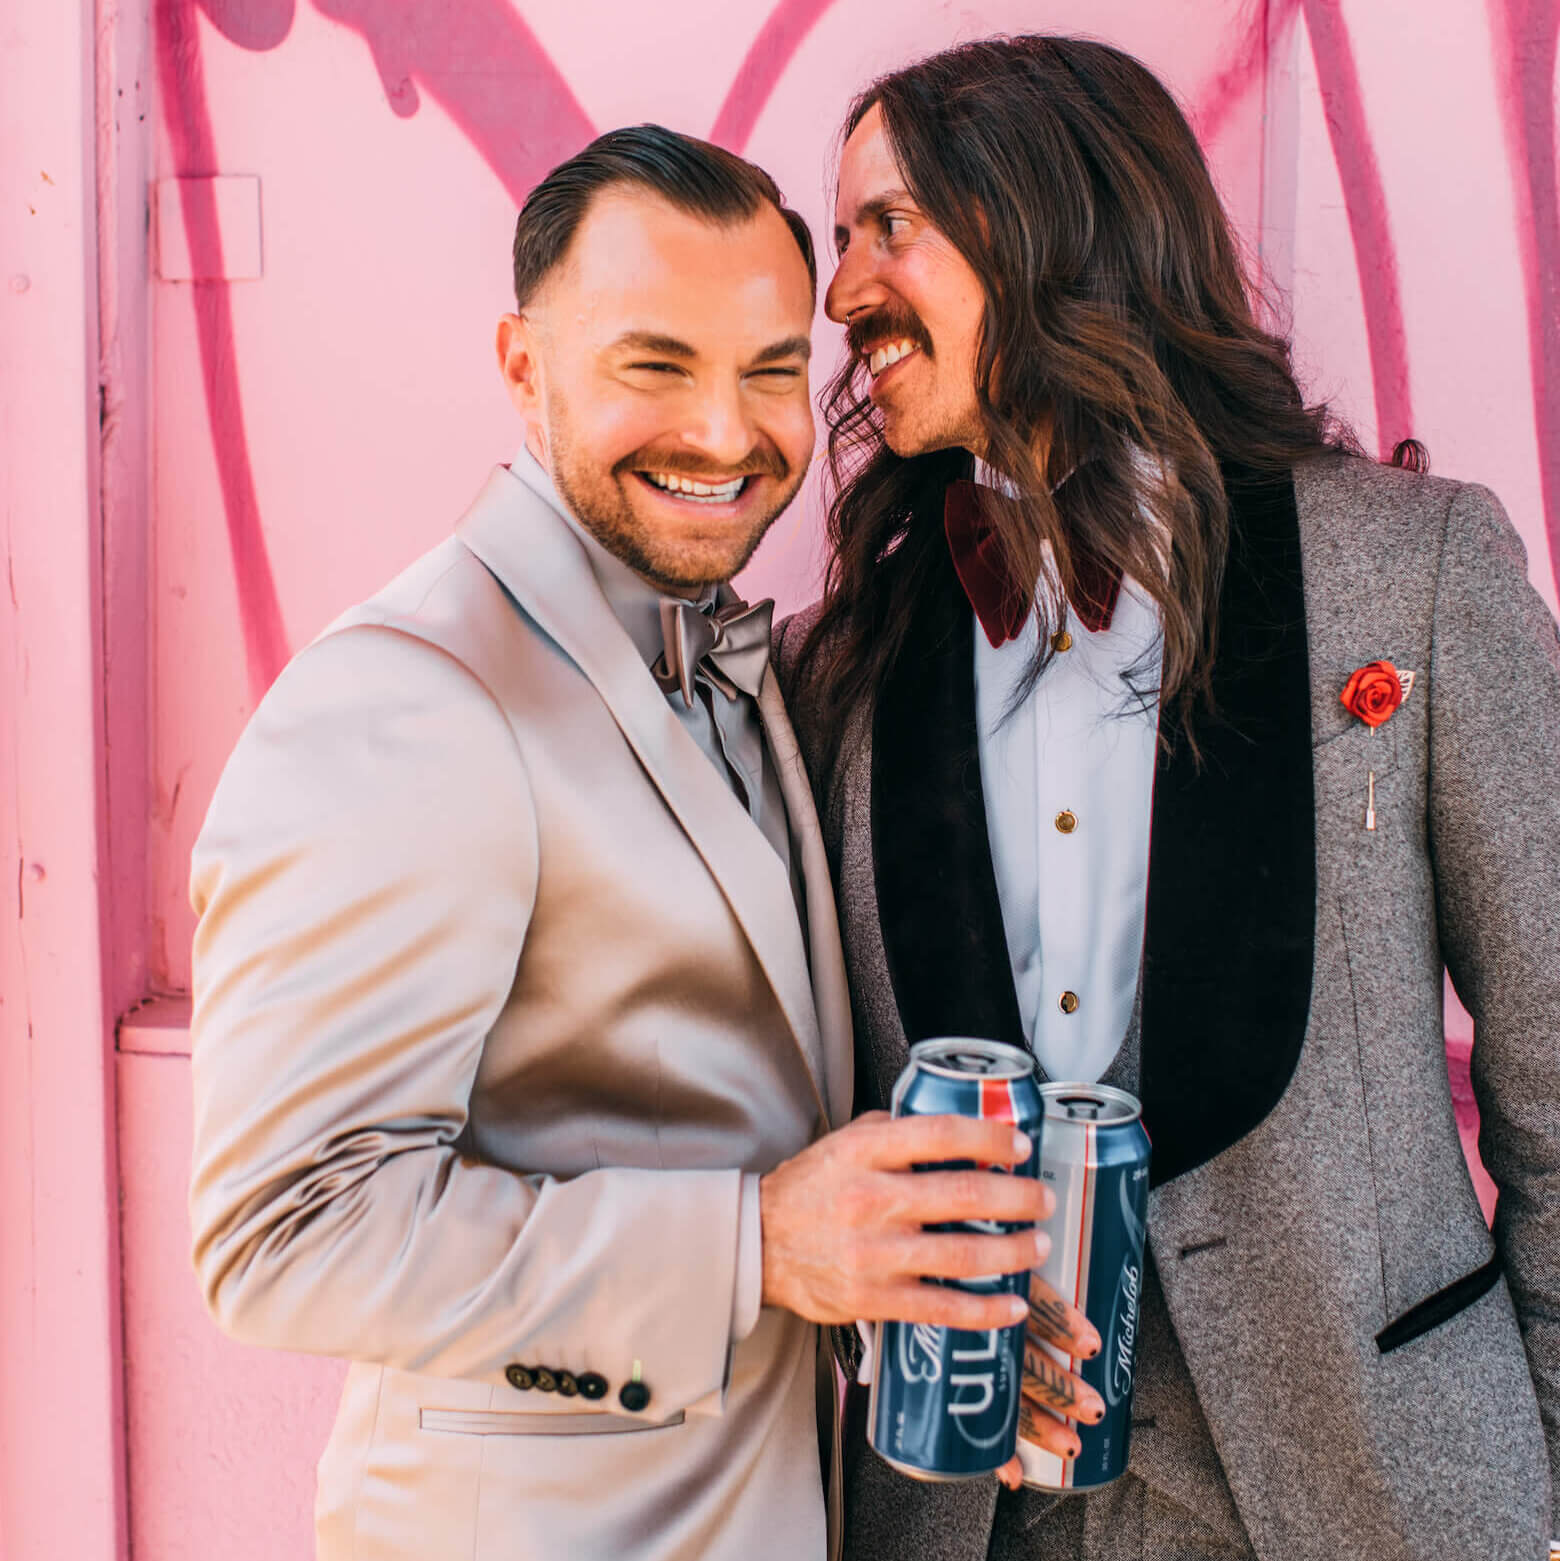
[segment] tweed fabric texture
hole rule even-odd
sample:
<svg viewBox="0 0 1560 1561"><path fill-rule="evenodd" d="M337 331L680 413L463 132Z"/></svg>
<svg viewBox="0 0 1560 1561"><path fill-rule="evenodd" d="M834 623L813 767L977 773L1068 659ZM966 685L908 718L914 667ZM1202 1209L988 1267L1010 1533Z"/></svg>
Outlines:
<svg viewBox="0 0 1560 1561"><path fill-rule="evenodd" d="M988 1551L989 1561L1022 1561L1042 1557L1047 1561L1252 1561L1253 1554L1244 1536L1232 1539L1206 1524L1198 1514L1167 1498L1132 1473L1089 1497L1055 1501L1028 1520L1000 1501Z"/></svg>
<svg viewBox="0 0 1560 1561"><path fill-rule="evenodd" d="M1560 1445L1560 635L1526 576L1522 545L1491 492L1342 457L1322 457L1296 470L1309 662L1316 885L1312 994L1303 1047L1291 1081L1268 1116L1236 1143L1153 1192L1148 1231L1170 1325L1241 1525L1262 1561L1545 1555L1551 1524L1551 1479ZM870 816L871 744L818 752L816 727L792 699L799 737L820 797L855 997L859 1108L881 1103L906 1055L877 923ZM893 1498L900 1549L859 1521L873 1506L854 1493L847 1502L850 1555L978 1558L986 1554L996 1498L958 1497L899 1481ZM1501 1192L1493 1233L1485 1226L1461 1152L1444 1063L1443 966L1475 1019L1473 1083L1481 1114L1480 1154ZM1498 1254L1505 1278L1463 1310L1384 1355L1375 1338L1390 1321ZM1412 697L1375 732L1350 717L1337 696L1354 668L1382 656L1420 675ZM1135 1438L1132 1469L1162 1498L1209 1486L1190 1419L1177 1436ZM805 619L780 630L781 684L792 687ZM1367 776L1374 771L1377 830L1363 830ZM1218 917L1189 884L1187 915ZM1231 967L1241 960L1240 927L1228 928ZM1145 1339L1142 1393L1155 1371Z"/></svg>

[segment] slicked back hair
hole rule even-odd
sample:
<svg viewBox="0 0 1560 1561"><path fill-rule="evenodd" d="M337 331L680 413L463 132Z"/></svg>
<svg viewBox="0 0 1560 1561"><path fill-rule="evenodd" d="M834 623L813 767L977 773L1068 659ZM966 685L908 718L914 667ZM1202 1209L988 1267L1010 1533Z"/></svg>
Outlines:
<svg viewBox="0 0 1560 1561"><path fill-rule="evenodd" d="M716 145L650 123L604 133L573 157L553 169L528 195L518 218L513 245L513 273L517 307L523 310L546 278L565 257L594 198L609 188L627 185L649 190L675 207L716 224L734 224L755 217L766 202L784 218L804 258L814 294L816 290L816 264L811 234L803 217L788 206L774 180L760 167Z"/></svg>

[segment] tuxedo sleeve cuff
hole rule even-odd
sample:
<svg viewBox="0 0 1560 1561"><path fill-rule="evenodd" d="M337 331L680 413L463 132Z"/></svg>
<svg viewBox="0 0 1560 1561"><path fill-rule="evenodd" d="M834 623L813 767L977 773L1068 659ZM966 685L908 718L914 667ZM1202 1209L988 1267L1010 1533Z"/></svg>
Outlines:
<svg viewBox="0 0 1560 1561"><path fill-rule="evenodd" d="M738 1257L732 1303L731 1340L735 1343L745 1339L756 1325L761 1307L762 1289L762 1253L758 1174L743 1174L738 1225Z"/></svg>

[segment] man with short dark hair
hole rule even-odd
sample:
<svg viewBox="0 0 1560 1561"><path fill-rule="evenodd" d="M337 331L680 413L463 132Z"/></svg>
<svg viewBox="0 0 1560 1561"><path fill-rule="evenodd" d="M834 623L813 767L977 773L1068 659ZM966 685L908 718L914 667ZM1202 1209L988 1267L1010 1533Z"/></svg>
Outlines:
<svg viewBox="0 0 1560 1561"><path fill-rule="evenodd" d="M1488 490L1378 466L1296 388L1287 344L1256 321L1226 218L1186 119L1153 74L1117 49L1084 40L1022 36L953 48L874 82L850 110L840 170L829 315L846 326L851 354L830 391L833 553L822 607L781 632L784 682L821 804L857 1014L857 1102L881 1105L913 1041L951 1031L1029 1045L1051 1079L1113 1082L1141 1095L1153 1176L1128 1475L1092 1494L1073 1494L1070 1383L1028 1384L1025 1434L1061 1458L1060 1492L910 1483L854 1440L847 1448L847 1553L861 1561L1210 1561L1542 1557L1560 1423L1560 649L1509 522ZM1491 1234L1461 1153L1447 1082L1442 1024L1443 967L1473 1015L1482 1158L1500 1192Z"/></svg>
<svg viewBox="0 0 1560 1561"><path fill-rule="evenodd" d="M827 1541L818 1427L832 1422L835 1383L815 1323L892 1315L985 1328L1016 1323L1023 1301L920 1284L919 1276L1021 1271L1045 1249L1033 1226L1051 1200L1028 1178L911 1174L916 1162L1021 1160L1012 1126L954 1118L844 1123L853 1090L848 1004L827 866L798 750L768 664L771 603L748 608L727 585L803 481L814 437L806 374L814 288L810 239L766 175L728 153L653 126L607 134L549 176L524 204L515 239L516 310L498 326L500 367L526 434L446 542L328 630L280 676L229 759L194 854L194 1259L212 1313L241 1340L351 1359L340 1415L319 1472L318 1542L321 1561L686 1561L707 1557L819 1561ZM1008 1222L1008 1234L959 1238L921 1227L967 1217Z"/></svg>

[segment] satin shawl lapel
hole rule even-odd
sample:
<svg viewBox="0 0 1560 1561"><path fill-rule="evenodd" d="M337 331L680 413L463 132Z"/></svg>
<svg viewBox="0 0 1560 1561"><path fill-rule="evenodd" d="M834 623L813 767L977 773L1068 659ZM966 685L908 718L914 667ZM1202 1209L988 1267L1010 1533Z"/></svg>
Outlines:
<svg viewBox="0 0 1560 1561"><path fill-rule="evenodd" d="M639 761L719 885L774 990L805 1059L824 1119L828 1119L823 1049L811 982L787 867L755 827L723 779L677 719L600 590L583 548L562 519L525 485L500 466L458 526L457 534L518 604L580 669L597 691Z"/></svg>
<svg viewBox="0 0 1560 1561"><path fill-rule="evenodd" d="M1227 469L1233 535L1221 601L1214 693L1219 714L1194 728L1204 761L1200 770L1168 712L1160 728L1175 743L1170 758L1161 760L1155 778L1142 987L1141 1082L1145 1124L1153 1143L1152 1181L1161 1184L1213 1158L1260 1123L1276 1104L1296 1069L1308 1021L1313 965L1316 880L1309 671L1299 526L1292 479L1261 480Z"/></svg>
<svg viewBox="0 0 1560 1561"><path fill-rule="evenodd" d="M941 1035L975 1035L1025 1047L991 858L980 771L975 712L973 615L950 566L917 605L917 619L903 651L881 686L874 715L871 784L872 851L883 943L897 1007L908 1042Z"/></svg>
<svg viewBox="0 0 1560 1561"><path fill-rule="evenodd" d="M850 999L830 870L810 784L800 750L772 665L761 687L758 706L788 814L791 831L799 843L805 888L812 983L821 1038L831 1123L844 1123L851 1114L854 1062Z"/></svg>

